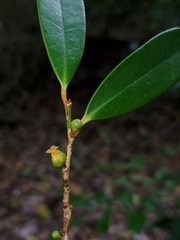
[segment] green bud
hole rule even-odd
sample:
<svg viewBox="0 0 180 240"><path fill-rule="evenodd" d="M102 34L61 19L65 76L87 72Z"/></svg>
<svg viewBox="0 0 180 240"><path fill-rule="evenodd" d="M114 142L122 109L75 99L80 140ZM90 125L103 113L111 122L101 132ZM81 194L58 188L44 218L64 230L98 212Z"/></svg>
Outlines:
<svg viewBox="0 0 180 240"><path fill-rule="evenodd" d="M71 127L74 132L75 132L81 129L82 125L82 123L80 119L74 119L71 123Z"/></svg>
<svg viewBox="0 0 180 240"><path fill-rule="evenodd" d="M55 239L60 239L61 237L61 236L58 230L56 230L52 232L52 238Z"/></svg>

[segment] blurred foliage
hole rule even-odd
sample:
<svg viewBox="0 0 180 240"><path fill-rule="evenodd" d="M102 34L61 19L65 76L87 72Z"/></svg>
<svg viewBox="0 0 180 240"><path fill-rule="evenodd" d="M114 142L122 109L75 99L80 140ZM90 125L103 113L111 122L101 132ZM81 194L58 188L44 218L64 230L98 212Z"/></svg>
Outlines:
<svg viewBox="0 0 180 240"><path fill-rule="evenodd" d="M159 29L169 28L176 25L180 24L180 18L179 14L180 8L180 0L151 0L145 1L139 0L135 1L131 0L101 0L97 1L93 0L84 0L85 4L87 17L88 31L88 35L94 35L101 36L101 34L111 37L111 35L116 38L120 36L123 38L127 37L120 34L120 29L122 26L127 27L127 31L129 30L128 25L134 32L134 26L137 30L138 28L137 24L144 24L143 32L140 34L144 34L150 32L159 31ZM36 1L22 0L1 0L0 5L0 33L4 35L5 32L14 33L18 34L20 32L33 33L39 31L39 25L38 21L36 5Z"/></svg>
<svg viewBox="0 0 180 240"><path fill-rule="evenodd" d="M87 11L87 18L88 34L97 36L101 35L114 38L130 40L135 39L143 39L151 36L160 31L180 24L180 18L179 14L180 8L180 0L153 0L143 1L139 0L135 1L131 0L101 0L97 1L93 0L85 0L85 3Z"/></svg>
<svg viewBox="0 0 180 240"><path fill-rule="evenodd" d="M0 61L0 72L1 86L0 91L1 95L0 100L5 96L6 92L8 95L10 89L17 89L23 93L23 84L32 84L33 79L39 75L40 69L41 64L43 64L41 60L44 55L42 42L41 37L39 31L38 19L36 9L36 1L20 0L10 1L12 0L1 0L0 3Z"/></svg>
<svg viewBox="0 0 180 240"><path fill-rule="evenodd" d="M93 179L104 171L108 171L111 177L106 180L104 188L99 190L96 194L90 192L86 195L72 195L71 199L73 206L75 206L77 211L81 211L80 208L85 208L88 213L95 212L95 209L101 209L101 216L97 215L94 222L96 230L101 234L106 234L111 224L111 218L114 211L122 212L124 214L126 221L126 228L125 232L131 233L134 232L139 233L151 229L151 231L159 229L164 229L169 232L168 239L180 239L179 231L176 227L179 222L179 218L175 209L178 209L178 196L176 195L179 185L179 171L173 173L170 169L165 167L155 170L151 176L146 172L147 160L144 156L137 155L132 158L131 162L123 163L118 162L113 164L111 162L104 164L97 164L91 176ZM86 222L86 217L81 216L74 221L73 222L72 227L79 225ZM172 210L168 213L167 205L171 205ZM121 173L118 177L116 171L120 171ZM151 214L151 220L148 218Z"/></svg>

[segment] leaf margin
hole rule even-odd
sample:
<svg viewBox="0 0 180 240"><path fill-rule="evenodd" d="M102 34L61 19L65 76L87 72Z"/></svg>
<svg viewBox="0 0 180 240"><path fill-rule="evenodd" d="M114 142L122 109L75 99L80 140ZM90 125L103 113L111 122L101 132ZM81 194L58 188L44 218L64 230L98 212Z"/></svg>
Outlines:
<svg viewBox="0 0 180 240"><path fill-rule="evenodd" d="M87 106L84 114L81 120L83 124L83 125L87 123L88 122L95 120L100 120L115 117L119 116L134 110L144 105L149 103L149 102L153 100L157 97L165 92L171 87L175 84L175 83L174 83L164 90L159 94L155 94L157 95L155 96L148 101L144 103L139 105L136 107L132 109L116 115L108 117L96 118L92 119L88 116L90 115L88 112L90 104L91 105L94 98L97 93L101 87L107 80L111 74L113 74L116 69L117 69L132 57L138 52L140 51L150 43L154 40L155 40L159 37L170 32L177 31L179 31L179 35L180 33L180 27L175 27L164 31L156 35L150 39L139 48L135 51L129 55L114 68L105 78L101 83L91 98ZM176 83L179 81L180 80L176 80ZM95 109L94 111L96 111ZM180 38L180 35L179 36Z"/></svg>
<svg viewBox="0 0 180 240"><path fill-rule="evenodd" d="M80 45L80 40L78 46L81 45L81 49L80 48L78 56L76 56L76 60L73 61L75 62L74 65L75 65L74 70L71 70L71 74L70 75L67 79L63 79L63 78L59 72L57 64L55 63L56 61L51 55L50 48L53 48L53 46L48 46L47 40L43 29L43 25L41 13L41 8L48 8L50 5L50 1L55 3L55 5L58 1L60 4L60 6L62 2L65 1L66 5L67 5L67 0L41 0L37 0L37 4L39 23L43 40L46 51L53 70L63 90L64 88L66 92L66 89L70 82L78 67L80 62L83 55L85 45L86 33L86 21L85 10L84 1L82 0L75 0L77 1L72 0L68 0L68 2L74 3L75 4L73 5L78 4L80 5L77 7L81 7L82 12L81 10L83 21L80 23L79 22L79 26L81 29L81 43ZM66 12L63 14L67 15L71 14ZM56 33L54 33L55 38L57 38ZM65 69L62 71L65 71L66 66L62 69ZM43 1L44 3L44 5L48 4L46 5L48 6L43 6ZM46 14L45 15L44 19L47 17ZM71 28L74 24L74 21L73 24L72 23ZM46 9L47 10L46 13L49 11ZM66 65L66 62L65 64L62 65ZM73 8L73 6L70 7ZM47 21L45 20L44 20L45 22Z"/></svg>

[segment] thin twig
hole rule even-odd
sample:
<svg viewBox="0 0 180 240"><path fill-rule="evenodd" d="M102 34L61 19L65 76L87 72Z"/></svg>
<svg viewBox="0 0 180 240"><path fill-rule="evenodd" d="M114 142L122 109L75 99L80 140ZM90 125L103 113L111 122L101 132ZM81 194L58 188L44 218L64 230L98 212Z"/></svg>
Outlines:
<svg viewBox="0 0 180 240"><path fill-rule="evenodd" d="M67 100L66 94L65 90L62 94L61 92L62 100L64 105L66 118L67 126L67 145L66 160L65 164L62 169L63 179L63 227L62 240L68 240L69 232L70 221L71 217L71 213L72 207L70 203L70 190L69 179L70 163L72 152L72 146L75 138L74 137L72 134L71 125L70 127L71 119L71 112L72 104L71 100Z"/></svg>

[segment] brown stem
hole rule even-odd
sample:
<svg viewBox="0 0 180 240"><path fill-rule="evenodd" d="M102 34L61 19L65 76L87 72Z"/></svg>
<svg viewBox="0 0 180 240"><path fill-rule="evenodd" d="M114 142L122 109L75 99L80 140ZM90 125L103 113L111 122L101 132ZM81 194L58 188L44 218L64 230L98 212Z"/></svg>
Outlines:
<svg viewBox="0 0 180 240"><path fill-rule="evenodd" d="M67 152L66 163L64 167L62 169L64 186L63 187L63 235L62 239L64 240L68 240L69 228L71 216L71 211L72 207L70 204L69 197L70 199L70 192L69 179L70 161L72 153L72 147L74 139L74 138L71 137L71 133L70 129L68 129L68 133L69 137L67 147Z"/></svg>
<svg viewBox="0 0 180 240"><path fill-rule="evenodd" d="M72 104L71 100L67 100L66 93L66 89L61 92L62 100L64 105L66 118L67 126L67 141L68 139L67 145L66 160L65 164L62 169L63 179L63 227L62 240L68 240L69 230L71 215L71 211L72 207L69 200L70 198L70 190L69 179L70 163L72 152L72 147L74 140L74 136L73 136L70 124L71 122L71 110Z"/></svg>

